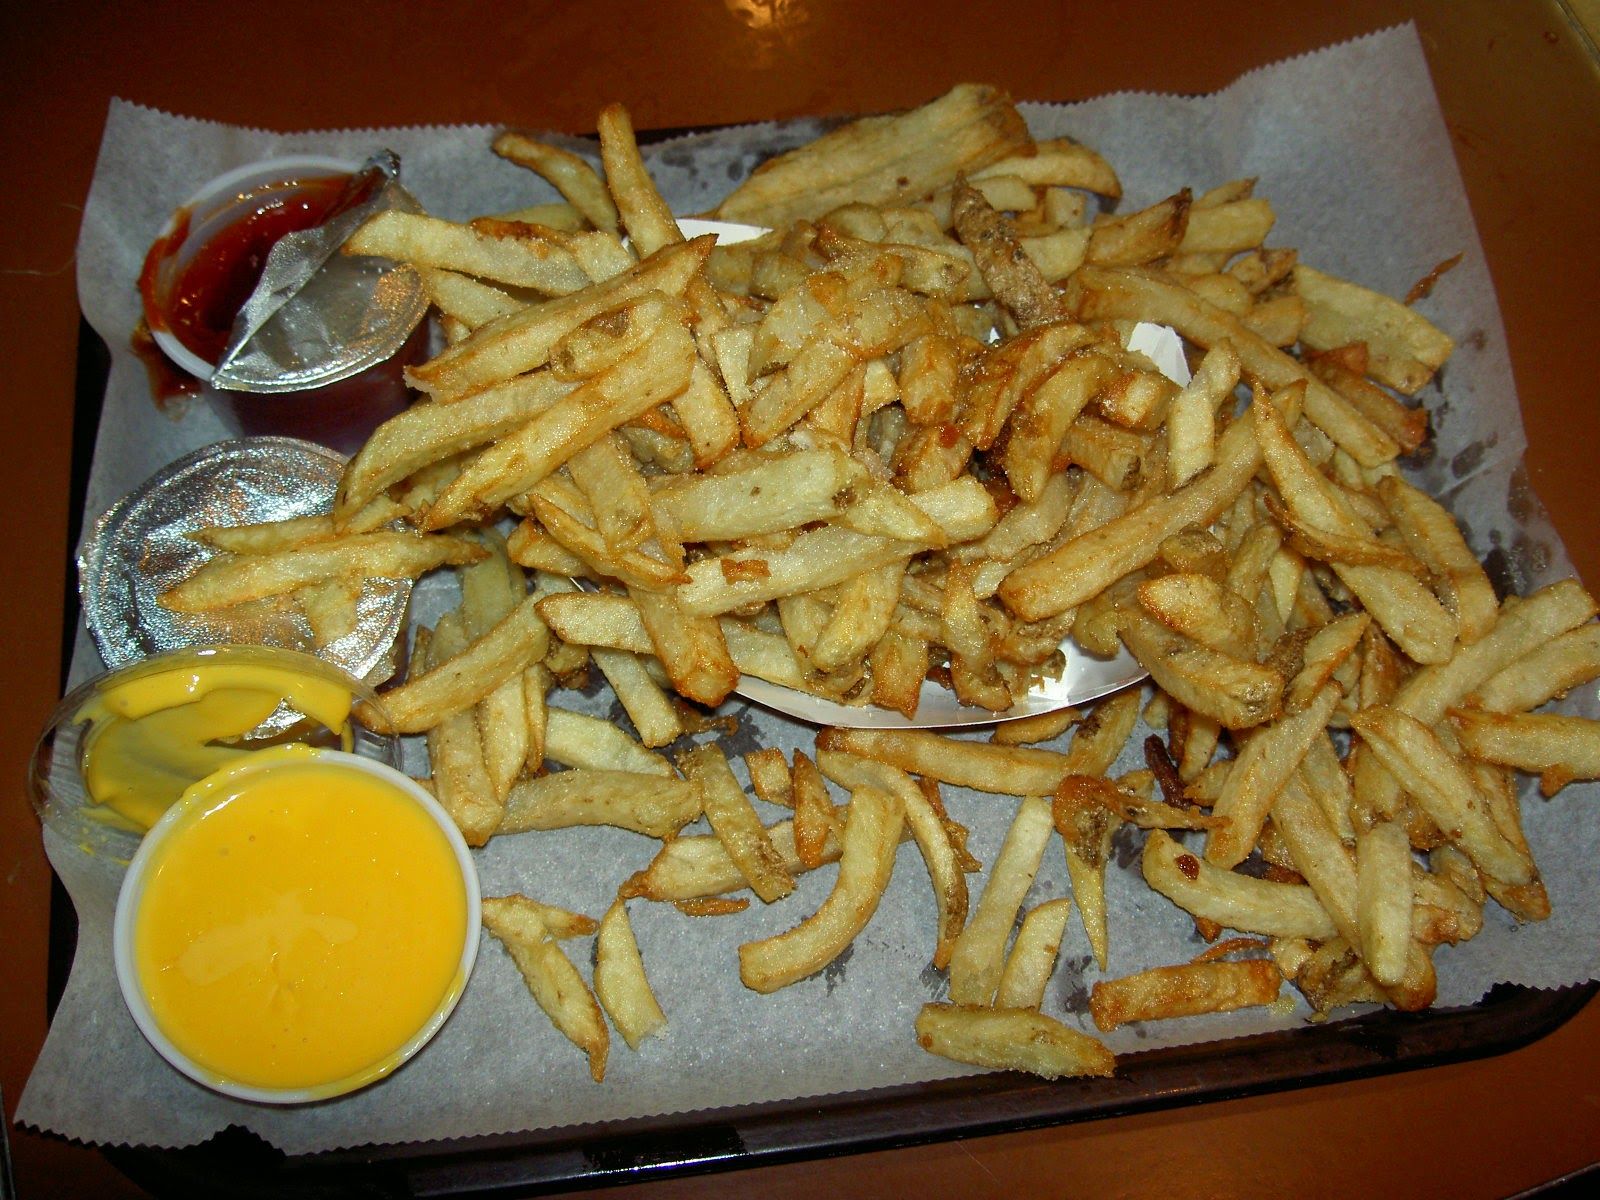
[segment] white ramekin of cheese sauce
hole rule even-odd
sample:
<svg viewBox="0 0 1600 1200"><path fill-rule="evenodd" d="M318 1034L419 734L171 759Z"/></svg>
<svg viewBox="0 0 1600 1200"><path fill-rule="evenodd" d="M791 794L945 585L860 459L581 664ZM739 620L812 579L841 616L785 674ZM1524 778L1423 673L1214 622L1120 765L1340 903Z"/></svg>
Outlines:
<svg viewBox="0 0 1600 1200"><path fill-rule="evenodd" d="M386 1076L418 1051L442 1027L463 991L477 951L481 901L469 849L447 814L421 785L383 763L342 751L288 745L253 753L199 780L151 827L133 858L120 890L114 926L115 965L121 991L141 1032L167 1061L190 1078L231 1097L274 1105L310 1102L351 1092Z"/></svg>

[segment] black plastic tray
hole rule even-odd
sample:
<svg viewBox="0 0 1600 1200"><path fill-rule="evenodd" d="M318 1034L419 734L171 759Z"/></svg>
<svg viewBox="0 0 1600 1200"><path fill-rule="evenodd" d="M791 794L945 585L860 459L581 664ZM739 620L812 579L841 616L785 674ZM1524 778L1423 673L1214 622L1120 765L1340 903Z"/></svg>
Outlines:
<svg viewBox="0 0 1600 1200"><path fill-rule="evenodd" d="M134 1181L160 1196L311 1197L511 1196L633 1182L1042 1127L1316 1085L1491 1056L1538 1040L1569 1020L1600 990L1600 983L1553 991L1500 986L1474 1006L1409 1014L1386 1010L1343 1021L1241 1039L1122 1055L1115 1079L1047 1081L1007 1072L810 1099L440 1143L395 1145L290 1157L238 1127L184 1150L105 1148L103 1154ZM87 322L81 322L76 386L69 546L75 546L109 364L108 350ZM71 902L57 881L52 889L48 999L52 1014L70 968L77 927ZM69 555L63 683L77 617L77 573Z"/></svg>

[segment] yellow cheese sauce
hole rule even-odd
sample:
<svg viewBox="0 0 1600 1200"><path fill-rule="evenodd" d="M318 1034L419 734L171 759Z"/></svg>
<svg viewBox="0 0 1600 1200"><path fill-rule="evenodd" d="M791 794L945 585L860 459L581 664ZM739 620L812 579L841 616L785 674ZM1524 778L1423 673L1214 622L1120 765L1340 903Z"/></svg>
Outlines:
<svg viewBox="0 0 1600 1200"><path fill-rule="evenodd" d="M468 900L453 844L418 801L393 783L333 754L288 745L249 756L193 787L151 851L132 922L132 956L138 987L160 1031L205 1073L253 1088L350 1090L391 1070L408 1042L443 1013L462 986Z"/></svg>
<svg viewBox="0 0 1600 1200"><path fill-rule="evenodd" d="M135 675L99 692L77 717L92 724L84 740L82 775L99 817L124 828L146 831L191 784L251 752L225 742L253 732L283 703L347 739L351 691L335 679L264 663L199 660L170 669Z"/></svg>

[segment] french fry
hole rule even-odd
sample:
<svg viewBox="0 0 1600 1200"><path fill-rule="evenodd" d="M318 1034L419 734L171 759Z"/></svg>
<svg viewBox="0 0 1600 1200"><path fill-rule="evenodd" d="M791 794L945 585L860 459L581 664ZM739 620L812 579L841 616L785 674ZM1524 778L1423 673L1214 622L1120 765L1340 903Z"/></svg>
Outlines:
<svg viewBox="0 0 1600 1200"><path fill-rule="evenodd" d="M642 746L610 722L547 704L545 710L545 758L569 767L631 772L672 778L673 772L666 759Z"/></svg>
<svg viewBox="0 0 1600 1200"><path fill-rule="evenodd" d="M1151 272L1086 266L1074 277L1081 294L1075 308L1079 319L1126 319L1150 321L1171 326L1188 340L1208 349L1226 340L1239 356L1243 374L1269 390L1279 391L1300 380L1307 383L1304 399L1306 416L1363 466L1374 467L1393 460L1399 448L1395 441L1289 355L1276 348L1225 311L1210 304L1178 284Z"/></svg>
<svg viewBox="0 0 1600 1200"><path fill-rule="evenodd" d="M1459 624L1416 577L1389 566L1334 563L1333 568L1397 645L1418 663L1443 663L1451 658ZM1306 523L1339 535L1376 544L1367 528L1315 468L1291 437L1288 425L1275 406L1259 400L1251 408L1251 418L1267 466L1289 510Z"/></svg>
<svg viewBox="0 0 1600 1200"><path fill-rule="evenodd" d="M1254 878L1216 867L1188 851L1161 829L1150 831L1141 856L1141 870L1148 885L1194 916L1234 930L1283 937L1305 937L1320 941L1335 935L1336 927L1309 887Z"/></svg>
<svg viewBox="0 0 1600 1200"><path fill-rule="evenodd" d="M1022 251L1010 222L994 208L980 191L958 177L952 196L952 222L961 241L972 251L979 270L992 293L1015 317L1020 327L1025 330L1059 319L1064 313L1060 299L1031 259Z"/></svg>
<svg viewBox="0 0 1600 1200"><path fill-rule="evenodd" d="M617 233L619 227L618 214L604 184L591 166L577 155L518 133L508 131L499 135L491 145L495 153L542 176L596 229Z"/></svg>
<svg viewBox="0 0 1600 1200"><path fill-rule="evenodd" d="M816 912L788 932L739 946L740 978L753 991L769 993L807 977L837 958L871 920L892 872L902 824L902 807L896 798L870 787L853 791L840 840L839 874L832 892Z"/></svg>
<svg viewBox="0 0 1600 1200"><path fill-rule="evenodd" d="M1508 843L1496 827L1470 775L1427 726L1398 708L1361 709L1352 720L1353 726L1377 757L1445 834L1487 874L1508 884L1527 883L1532 877L1532 860Z"/></svg>
<svg viewBox="0 0 1600 1200"><path fill-rule="evenodd" d="M1004 1009L946 1004L926 1004L919 1013L916 1024L918 1042L925 1050L942 1057L992 1069L1020 1070L1051 1079L1074 1076L1110 1077L1115 1071L1115 1058L1100 1041L1031 1009Z"/></svg>
<svg viewBox="0 0 1600 1200"><path fill-rule="evenodd" d="M660 1031L668 1021L648 981L639 948L623 900L617 899L599 923L594 972L595 993L601 1005L630 1048L636 1050L645 1038Z"/></svg>
<svg viewBox="0 0 1600 1200"><path fill-rule="evenodd" d="M1279 712L1285 682L1281 673L1272 667L1210 649L1172 632L1150 618L1134 615L1120 623L1119 630L1125 643L1159 685L1186 707L1232 729L1249 728L1267 722Z"/></svg>
<svg viewBox="0 0 1600 1200"><path fill-rule="evenodd" d="M1600 778L1600 723L1579 717L1555 714L1511 714L1489 713L1468 709L1451 709L1449 717L1464 750L1475 758L1540 774L1542 794L1550 796L1573 780Z"/></svg>
<svg viewBox="0 0 1600 1200"><path fill-rule="evenodd" d="M532 488L568 456L683 390L695 360L693 344L687 333L664 315L658 318L669 323L660 333L608 370L536 415L526 426L480 453L442 494L429 512L424 525L432 529L444 528L464 519L485 517L509 499Z"/></svg>
<svg viewBox="0 0 1600 1200"><path fill-rule="evenodd" d="M714 242L710 236L663 248L632 270L568 296L524 309L475 329L471 336L408 372L408 381L438 401L448 403L466 398L483 387L545 366L560 339L593 319L637 302L653 293L671 296L680 295L699 271Z"/></svg>
<svg viewBox="0 0 1600 1200"><path fill-rule="evenodd" d="M796 854L807 870L822 865L829 840L840 832L834 807L818 767L808 756L797 750L795 754L791 782L794 813L794 838ZM898 788L886 789L899 795ZM913 820L912 827L915 832L917 825Z"/></svg>
<svg viewBox="0 0 1600 1200"><path fill-rule="evenodd" d="M662 839L669 838L701 815L701 799L691 784L675 778L593 767L575 768L519 781L510 788L496 833L504 834L587 825L609 825Z"/></svg>
<svg viewBox="0 0 1600 1200"><path fill-rule="evenodd" d="M343 254L380 256L422 267L442 268L554 296L567 295L587 287L591 281L569 252L539 227L518 222L487 221L465 226L424 215L389 209L371 216L340 248Z"/></svg>
<svg viewBox="0 0 1600 1200"><path fill-rule="evenodd" d="M1045 902L1029 910L1023 918L997 987L994 1003L996 1009L1039 1009L1054 967L1071 909L1071 900L1063 897Z"/></svg>
<svg viewBox="0 0 1600 1200"><path fill-rule="evenodd" d="M1402 825L1382 821L1359 835L1356 845L1357 883L1357 920L1364 963L1378 983L1387 988L1399 984L1404 974L1412 930L1411 845Z"/></svg>
<svg viewBox="0 0 1600 1200"><path fill-rule="evenodd" d="M1204 858L1216 867L1231 868L1244 860L1249 854L1282 786L1298 767L1313 741L1321 737L1342 694L1336 683L1325 684L1306 708L1254 733L1242 746L1212 811L1223 823L1208 834Z"/></svg>
<svg viewBox="0 0 1600 1200"><path fill-rule="evenodd" d="M1214 468L1173 493L1076 537L1060 548L1011 572L1000 586L999 595L1009 609L1024 620L1038 620L1082 603L1130 572L1148 564L1155 557L1163 540L1189 527L1209 524L1233 502L1261 465L1260 448L1248 423L1236 420L1219 440ZM1277 401L1293 408L1298 401L1292 394Z"/></svg>
<svg viewBox="0 0 1600 1200"><path fill-rule="evenodd" d="M528 596L482 636L454 656L436 661L428 670L381 694L382 708L359 703L355 714L364 724L381 732L421 732L450 715L467 709L544 657L549 644L549 632L536 607L539 595Z"/></svg>
<svg viewBox="0 0 1600 1200"><path fill-rule="evenodd" d="M340 538L276 552L212 559L158 598L163 607L182 613L206 612L281 595L312 585L342 578L414 578L442 565L459 565L477 561L484 553L481 548L463 539L448 536L428 537L406 532L373 532Z"/></svg>
<svg viewBox="0 0 1600 1200"><path fill-rule="evenodd" d="M599 1083L604 1076L610 1038L603 1017L592 993L545 926L538 907L521 895L484 898L482 905L484 927L503 943L534 998L562 1034L587 1054L592 1079Z"/></svg>
<svg viewBox="0 0 1600 1200"><path fill-rule="evenodd" d="M1006 943L1027 892L1033 882L1053 826L1050 801L1036 796L1022 798L973 915L953 945L949 961L950 997L955 1004L991 1004L1003 970Z"/></svg>
<svg viewBox="0 0 1600 1200"><path fill-rule="evenodd" d="M1499 614L1499 603L1482 567L1466 543L1457 524L1442 506L1394 474L1379 480L1378 491L1412 553L1422 560L1448 588L1447 598L1460 623L1460 636L1464 643L1476 642L1491 629Z"/></svg>
<svg viewBox="0 0 1600 1200"><path fill-rule="evenodd" d="M1129 1022L1175 1018L1271 1004L1277 997L1282 979L1274 962L1251 960L1240 962L1208 962L1155 968L1118 979L1096 982L1091 990L1090 1011L1097 1027L1107 1033Z"/></svg>
<svg viewBox="0 0 1600 1200"><path fill-rule="evenodd" d="M844 126L799 149L767 161L714 210L718 219L776 226L798 218L817 218L848 200L876 203L918 198L962 170L975 171L1033 146L1025 126L1006 96L992 88L962 84L936 101L895 117L871 118Z"/></svg>
<svg viewBox="0 0 1600 1200"><path fill-rule="evenodd" d="M1452 341L1409 306L1358 285L1327 275L1301 263L1294 268L1294 288L1307 305L1311 317L1301 337L1312 350L1327 350L1357 342L1367 345L1369 373L1376 379L1407 394L1414 394L1429 380L1453 350Z"/></svg>
<svg viewBox="0 0 1600 1200"><path fill-rule="evenodd" d="M794 890L794 880L771 841L743 790L733 775L722 752L715 745L706 745L686 752L679 757L679 766L695 790L708 821L751 887L764 902L772 903Z"/></svg>
<svg viewBox="0 0 1600 1200"><path fill-rule="evenodd" d="M895 797L903 807L906 825L917 843L933 885L938 911L938 935L931 961L934 968L943 969L949 964L952 949L965 926L969 905L969 892L956 847L951 839L949 827L911 777L897 768L840 752L819 751L820 770L847 789L871 787ZM796 844L799 849L799 814L797 809ZM796 754L797 779L803 755Z"/></svg>
<svg viewBox="0 0 1600 1200"><path fill-rule="evenodd" d="M1513 712L1534 709L1552 699L1563 696L1573 688L1600 677L1600 623L1581 626L1551 639L1542 646L1521 657L1485 681L1466 698L1466 705L1488 711Z"/></svg>
<svg viewBox="0 0 1600 1200"><path fill-rule="evenodd" d="M479 731L472 713L465 706L427 729L426 741L434 793L470 845L483 845L498 828L503 811L503 801L495 796L488 778ZM444 614L430 635L419 629L414 658L424 670L458 652L466 641L456 614Z"/></svg>

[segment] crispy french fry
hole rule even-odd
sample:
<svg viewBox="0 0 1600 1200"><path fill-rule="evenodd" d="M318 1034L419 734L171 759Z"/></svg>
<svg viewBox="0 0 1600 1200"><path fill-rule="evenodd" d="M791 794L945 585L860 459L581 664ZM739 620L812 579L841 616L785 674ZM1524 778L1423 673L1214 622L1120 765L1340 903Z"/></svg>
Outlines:
<svg viewBox="0 0 1600 1200"><path fill-rule="evenodd" d="M585 825L611 825L665 840L702 815L700 799L692 785L680 779L586 766L526 779L511 786L497 831L502 834Z"/></svg>
<svg viewBox="0 0 1600 1200"><path fill-rule="evenodd" d="M1308 937L1319 941L1336 935L1335 925L1308 886L1261 880L1216 867L1189 852L1161 829L1150 831L1140 861L1145 882L1190 914L1242 932L1262 933L1280 937Z"/></svg>
<svg viewBox="0 0 1600 1200"><path fill-rule="evenodd" d="M840 868L834 889L816 912L789 932L739 946L740 978L750 989L768 994L815 973L842 953L872 918L892 872L902 824L902 806L895 797L872 788L860 788L852 793L841 838Z"/></svg>
<svg viewBox="0 0 1600 1200"><path fill-rule="evenodd" d="M1096 982L1091 990L1090 1009L1097 1028L1109 1032L1126 1023L1234 1010L1243 1007L1269 1005L1277 998L1281 981L1277 966L1269 961L1251 960L1240 962L1209 962L1156 968L1117 979Z"/></svg>
<svg viewBox="0 0 1600 1200"><path fill-rule="evenodd" d="M657 1032L668 1022L648 981L641 956L623 900L617 899L599 923L594 972L595 992L600 1003L631 1049L636 1049L645 1038Z"/></svg>
<svg viewBox="0 0 1600 1200"><path fill-rule="evenodd" d="M692 786L713 829L752 888L764 902L771 903L793 891L795 882L718 747L708 744L686 752L679 757L679 766Z"/></svg>
<svg viewBox="0 0 1600 1200"><path fill-rule="evenodd" d="M1094 1038L1031 1009L1005 1009L947 1004L927 1004L921 1009L916 1022L918 1042L927 1051L953 1060L993 1069L1021 1070L1051 1079L1073 1076L1111 1076L1116 1068L1113 1054Z"/></svg>
<svg viewBox="0 0 1600 1200"><path fill-rule="evenodd" d="M1504 714L1452 708L1449 716L1464 750L1472 757L1540 774L1542 792L1548 797L1573 780L1600 778L1600 723L1578 717L1554 714Z"/></svg>
<svg viewBox="0 0 1600 1200"><path fill-rule="evenodd" d="M591 1076L596 1083L603 1080L610 1038L600 1009L584 981L545 926L538 907L520 894L483 899L483 920L486 929L503 943L534 998L562 1034L587 1054Z"/></svg>
<svg viewBox="0 0 1600 1200"><path fill-rule="evenodd" d="M1023 919L999 982L993 1004L998 1009L1039 1009L1054 967L1071 909L1071 900L1064 897L1045 902L1029 910Z"/></svg>
<svg viewBox="0 0 1600 1200"><path fill-rule="evenodd" d="M953 945L950 957L950 997L956 1004L991 1004L1003 970L1006 942L1026 894L1038 870L1046 843L1053 828L1050 801L1035 796L1022 798L973 915Z"/></svg>

